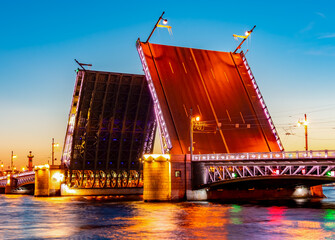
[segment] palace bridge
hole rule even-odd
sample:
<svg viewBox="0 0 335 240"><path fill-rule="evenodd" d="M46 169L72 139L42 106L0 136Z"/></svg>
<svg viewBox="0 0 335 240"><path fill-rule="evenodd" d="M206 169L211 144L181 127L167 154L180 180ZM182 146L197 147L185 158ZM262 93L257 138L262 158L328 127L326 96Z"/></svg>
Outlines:
<svg viewBox="0 0 335 240"><path fill-rule="evenodd" d="M76 78L60 166L36 166L35 171L0 177L0 189L7 193L16 193L24 187L34 185L35 196L70 195L140 195L147 201L195 200L261 197L276 197L303 196L295 191L302 187L306 190L304 196L314 196L323 197L321 184L335 182L335 150L285 152L283 146L262 95L243 52L224 52L163 45L142 42L138 39L136 46L145 75L96 71L84 69L85 64L79 63Z"/></svg>
<svg viewBox="0 0 335 240"><path fill-rule="evenodd" d="M297 188L302 186L307 187L330 183L334 182L335 172L335 151L323 150L325 151L315 151L275 152L251 153L217 154L196 154L192 156L193 171L197 176L193 176L192 183L193 189L206 189L206 191L225 189L253 190L258 188L263 189ZM138 184L143 184L142 180L133 177L119 179L107 174L97 175L87 170L82 176L85 186L82 186L78 183L77 187L88 189L124 189L138 187ZM26 193L25 190L35 184L35 171L32 171L23 173L0 177L0 189L5 190L6 186L11 186L18 190L10 193ZM150 155L151 161L159 161L165 155Z"/></svg>

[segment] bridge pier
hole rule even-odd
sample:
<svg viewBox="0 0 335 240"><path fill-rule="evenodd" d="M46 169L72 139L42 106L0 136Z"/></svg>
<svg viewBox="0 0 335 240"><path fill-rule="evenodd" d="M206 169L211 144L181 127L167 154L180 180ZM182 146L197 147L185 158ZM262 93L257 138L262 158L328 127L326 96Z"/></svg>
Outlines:
<svg viewBox="0 0 335 240"><path fill-rule="evenodd" d="M181 155L153 154L144 156L143 169L144 182L143 191L143 201L171 201L194 200L207 200L207 193L205 189L193 190L192 179L192 167L189 155Z"/></svg>
<svg viewBox="0 0 335 240"><path fill-rule="evenodd" d="M35 197L61 196L60 195L61 187L61 184L64 180L64 176L65 170L59 165L53 165L49 166L47 163L46 165L38 166L35 167L35 191L34 193Z"/></svg>
<svg viewBox="0 0 335 240"><path fill-rule="evenodd" d="M155 154L149 156L145 156L143 166L143 187L144 185L143 194L143 201L167 201L171 200L171 168L170 155L153 155Z"/></svg>
<svg viewBox="0 0 335 240"><path fill-rule="evenodd" d="M12 194L14 189L16 189L17 185L17 179L12 176L13 175L8 175L7 178L7 183L5 187L5 194Z"/></svg>
<svg viewBox="0 0 335 240"><path fill-rule="evenodd" d="M235 178L231 172L232 181L236 184L221 186L206 186L209 180L209 171L207 162L195 161L191 162L189 155L180 155L152 154L144 156L143 166L144 182L144 189L143 197L144 201L178 201L187 200L191 201L204 200L244 200L257 199L262 200L299 198L324 197L321 185L312 187L315 182L307 183L306 187L302 187L306 182L298 180L294 181L293 176L283 175L274 175L272 171L269 176L262 176L258 180L256 175L249 179L250 181L256 178L255 182L243 181L243 178ZM261 180L268 177L268 180L264 181ZM238 169L242 175L241 170ZM294 177L301 177L296 175Z"/></svg>

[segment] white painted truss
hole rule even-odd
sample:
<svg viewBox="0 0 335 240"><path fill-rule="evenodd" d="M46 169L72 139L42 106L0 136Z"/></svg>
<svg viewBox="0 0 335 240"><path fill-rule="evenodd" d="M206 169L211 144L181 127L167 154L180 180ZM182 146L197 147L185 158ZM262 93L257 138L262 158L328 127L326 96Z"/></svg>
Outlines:
<svg viewBox="0 0 335 240"><path fill-rule="evenodd" d="M335 160L312 160L286 161L257 161L243 160L245 161L225 162L209 162L205 164L207 175L207 184L216 182L241 178L246 178L268 176L284 176L282 175L291 176L301 176L330 177L335 177Z"/></svg>

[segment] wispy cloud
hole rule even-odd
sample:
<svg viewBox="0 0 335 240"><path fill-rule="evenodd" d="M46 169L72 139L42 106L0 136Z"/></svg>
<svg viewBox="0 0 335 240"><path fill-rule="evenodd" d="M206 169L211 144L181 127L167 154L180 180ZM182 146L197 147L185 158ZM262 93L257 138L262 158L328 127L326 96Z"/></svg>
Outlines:
<svg viewBox="0 0 335 240"><path fill-rule="evenodd" d="M329 33L331 34L326 34L319 37L318 38L318 39L322 39L335 38L335 33Z"/></svg>
<svg viewBox="0 0 335 240"><path fill-rule="evenodd" d="M306 51L305 54L309 55L318 56L328 56L335 57L335 47L331 46L327 46L329 47L324 47L317 49L311 49Z"/></svg>
<svg viewBox="0 0 335 240"><path fill-rule="evenodd" d="M316 14L323 18L326 18L325 14L324 14L320 12L316 12Z"/></svg>
<svg viewBox="0 0 335 240"><path fill-rule="evenodd" d="M299 31L301 33L307 32L313 29L315 23L314 22L310 22L307 26Z"/></svg>

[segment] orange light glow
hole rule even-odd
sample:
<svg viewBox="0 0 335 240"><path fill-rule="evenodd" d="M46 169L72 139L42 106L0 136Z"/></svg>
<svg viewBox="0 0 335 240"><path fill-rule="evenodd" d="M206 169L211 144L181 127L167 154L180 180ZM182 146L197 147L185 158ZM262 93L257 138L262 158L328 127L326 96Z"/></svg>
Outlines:
<svg viewBox="0 0 335 240"><path fill-rule="evenodd" d="M44 169L48 169L51 167L47 164L43 165L35 166L35 170Z"/></svg>
<svg viewBox="0 0 335 240"><path fill-rule="evenodd" d="M56 180L54 181L62 182L64 179L64 174L57 172L54 174L53 173L52 179Z"/></svg>
<svg viewBox="0 0 335 240"><path fill-rule="evenodd" d="M171 157L170 154L146 154L142 156L145 158L143 159L148 160L150 158L154 159L153 160L158 158L162 158L165 159L170 160Z"/></svg>
<svg viewBox="0 0 335 240"><path fill-rule="evenodd" d="M305 120L299 120L297 123L297 125L298 127L303 126L308 126L309 124L309 122Z"/></svg>
<svg viewBox="0 0 335 240"><path fill-rule="evenodd" d="M200 116L196 116L195 121L200 121Z"/></svg>

